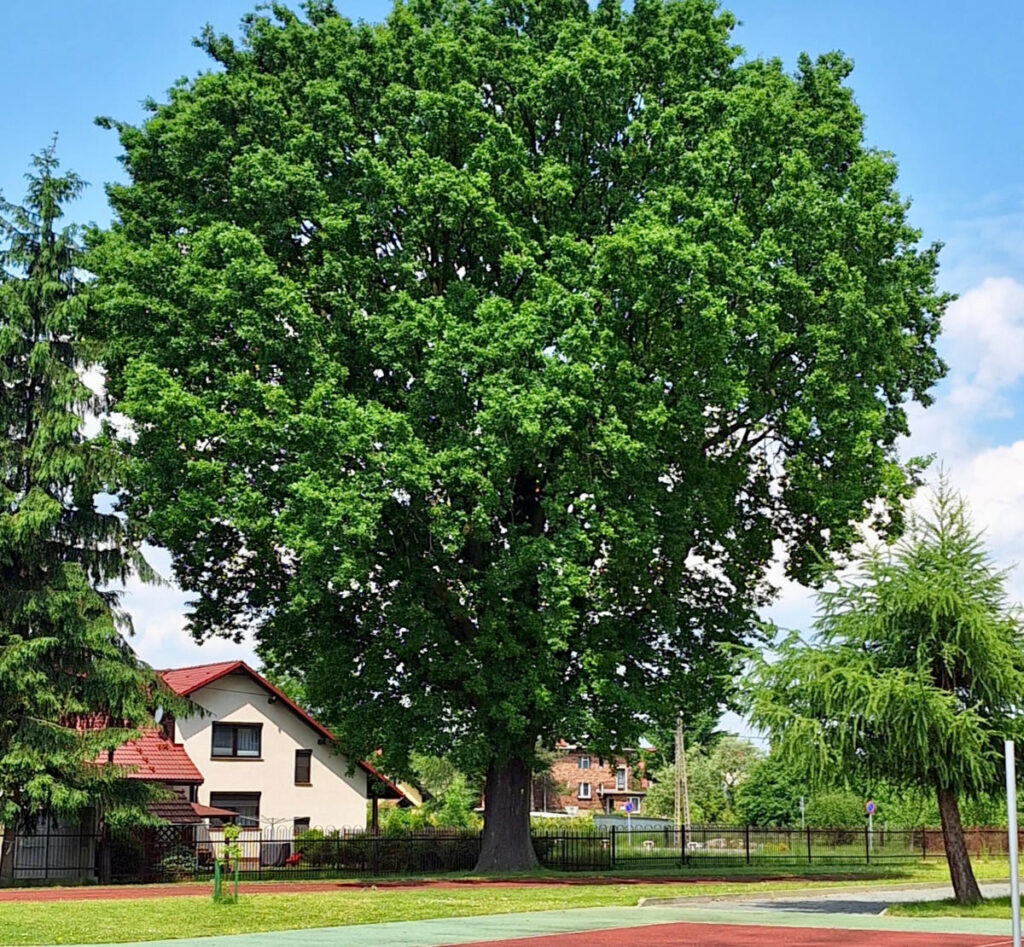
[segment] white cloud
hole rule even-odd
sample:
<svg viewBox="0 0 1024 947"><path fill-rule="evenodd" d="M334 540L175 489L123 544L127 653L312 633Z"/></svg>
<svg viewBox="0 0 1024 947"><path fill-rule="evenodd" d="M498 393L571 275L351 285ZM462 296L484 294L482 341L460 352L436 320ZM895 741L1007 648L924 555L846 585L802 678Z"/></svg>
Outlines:
<svg viewBox="0 0 1024 947"><path fill-rule="evenodd" d="M122 604L133 619L135 634L130 640L131 645L141 659L157 669L186 666L229 660L243 660L255 667L259 664L252 641L237 644L225 639L214 639L198 644L185 629L188 596L173 584L149 585L132 578L123 591ZM170 575L170 557L165 551L150 548L145 550L147 559L160 575L166 578Z"/></svg>
<svg viewBox="0 0 1024 947"><path fill-rule="evenodd" d="M980 286L970 289L949 307L943 326L943 347L948 353L953 384L950 399L957 410L981 414L994 409L1002 416L1013 410L1006 400L1006 391L1016 385L1024 375L1024 285L1009 277L986 278Z"/></svg>
<svg viewBox="0 0 1024 947"><path fill-rule="evenodd" d="M993 443L985 425L994 419L1016 419L1024 373L1024 285L1009 277L987 278L948 307L940 347L949 367L949 376L937 392L935 402L928 410L914 404L907 409L912 435L902 444L901 456L936 455L936 467L941 464L968 501L976 524L985 531L991 552L1001 566L1008 568L1024 560L1024 437L1024 425L1008 425L1005 443ZM765 614L784 629L809 630L816 611L812 592L782 578L780 568L773 573L781 594ZM1024 570L1011 571L1010 591L1013 598L1024 601ZM931 493L926 488L914 499L913 507L926 511Z"/></svg>

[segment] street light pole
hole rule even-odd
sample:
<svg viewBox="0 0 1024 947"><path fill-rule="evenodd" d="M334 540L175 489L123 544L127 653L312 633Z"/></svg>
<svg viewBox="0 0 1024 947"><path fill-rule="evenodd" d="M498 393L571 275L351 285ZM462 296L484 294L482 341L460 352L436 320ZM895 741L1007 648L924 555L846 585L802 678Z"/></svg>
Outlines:
<svg viewBox="0 0 1024 947"><path fill-rule="evenodd" d="M1008 846L1010 865L1011 901L1013 947L1021 947L1021 916L1018 853L1015 757L1015 748L1013 740L1006 740L1004 744L1005 756L1008 827Z"/></svg>

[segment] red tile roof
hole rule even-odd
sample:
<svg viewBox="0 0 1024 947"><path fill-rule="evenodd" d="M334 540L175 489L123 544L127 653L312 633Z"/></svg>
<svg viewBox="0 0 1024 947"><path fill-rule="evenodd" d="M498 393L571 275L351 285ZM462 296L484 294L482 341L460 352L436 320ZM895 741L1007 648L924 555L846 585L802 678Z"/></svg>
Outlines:
<svg viewBox="0 0 1024 947"><path fill-rule="evenodd" d="M158 817L172 825L189 825L202 824L203 818L194 810L194 804L182 799L174 799L149 803L146 807L149 813Z"/></svg>
<svg viewBox="0 0 1024 947"><path fill-rule="evenodd" d="M237 817L237 812L233 810L210 806L195 802L189 804L197 817L204 818L216 817L217 818L233 818Z"/></svg>
<svg viewBox="0 0 1024 947"><path fill-rule="evenodd" d="M185 697L231 673L238 672L244 673L285 705L327 741L334 742L333 734L271 683L242 661L230 661L159 671L159 675L170 688L180 696ZM367 773L380 781L386 788L386 798L406 798L401 790L390 780L364 761L359 761L358 765Z"/></svg>
<svg viewBox="0 0 1024 947"><path fill-rule="evenodd" d="M204 778L187 754L183 746L174 743L158 730L144 730L141 736L118 747L113 753L113 763L128 770L126 778L171 783L202 783Z"/></svg>
<svg viewBox="0 0 1024 947"><path fill-rule="evenodd" d="M238 660L161 671L157 673L171 689L180 696L186 696L198 689L243 666L244 662Z"/></svg>

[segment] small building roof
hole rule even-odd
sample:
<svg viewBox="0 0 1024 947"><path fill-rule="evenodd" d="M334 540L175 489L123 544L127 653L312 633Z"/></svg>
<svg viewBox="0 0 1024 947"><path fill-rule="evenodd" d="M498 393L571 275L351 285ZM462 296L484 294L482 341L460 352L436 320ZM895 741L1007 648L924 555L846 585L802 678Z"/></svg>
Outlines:
<svg viewBox="0 0 1024 947"><path fill-rule="evenodd" d="M196 816L204 819L213 817L218 818L236 818L238 813L234 810L205 805L197 802L189 803Z"/></svg>
<svg viewBox="0 0 1024 947"><path fill-rule="evenodd" d="M173 799L149 803L146 807L148 812L172 825L189 825L202 824L203 819L194 809L194 804L182 799Z"/></svg>
<svg viewBox="0 0 1024 947"><path fill-rule="evenodd" d="M147 729L137 738L129 741L116 748L113 753L112 763L127 770L125 778L155 782L187 784L199 784L203 782L203 777L182 746L171 741L159 729Z"/></svg>

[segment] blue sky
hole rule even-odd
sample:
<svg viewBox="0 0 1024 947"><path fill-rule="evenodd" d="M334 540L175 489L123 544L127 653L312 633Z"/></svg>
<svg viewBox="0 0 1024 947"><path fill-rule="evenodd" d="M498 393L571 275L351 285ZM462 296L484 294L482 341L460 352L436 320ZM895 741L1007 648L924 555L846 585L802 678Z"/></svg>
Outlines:
<svg viewBox="0 0 1024 947"><path fill-rule="evenodd" d="M792 68L799 53L842 49L857 66L850 81L867 119L868 143L894 153L900 166L900 192L914 201L911 216L928 240L943 240L941 285L962 297L950 310L942 350L952 369L929 412L914 411L906 455L935 452L968 497L998 559L1007 566L1024 559L1024 292L1024 98L1019 78L1024 38L1024 18L1011 0L919 2L915 0L737 0L729 6L742 23L734 35L750 56L779 57ZM210 65L189 41L208 20L220 31L235 33L242 15L255 6L251 0L179 0L145 4L134 0L47 0L5 4L4 30L0 33L0 86L7 92L0 116L0 194L20 201L28 158L59 132L59 156L92 185L70 215L79 222L110 220L102 185L121 176L116 136L92 124L98 114L131 121L142 119L141 100L161 97L177 77L194 75ZM175 590L130 587L127 603L137 624L136 649L157 667L216 660L239 653L236 645L216 641L197 649L183 634L183 597ZM785 584L771 615L785 626L806 628L814 607L805 591ZM337 7L350 17L378 20L388 12L388 2L339 3ZM1017 571L1011 581L1015 597L1024 600L1024 577Z"/></svg>

